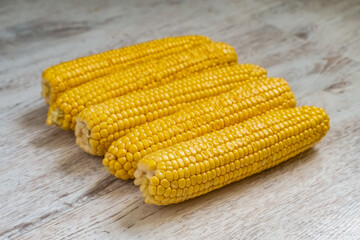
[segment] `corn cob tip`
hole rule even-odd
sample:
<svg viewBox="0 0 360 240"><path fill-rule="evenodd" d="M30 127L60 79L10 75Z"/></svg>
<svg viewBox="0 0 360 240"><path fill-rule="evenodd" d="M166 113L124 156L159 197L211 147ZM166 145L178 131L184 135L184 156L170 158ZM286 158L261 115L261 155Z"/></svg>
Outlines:
<svg viewBox="0 0 360 240"><path fill-rule="evenodd" d="M136 166L131 164L131 163L126 163L123 161L121 162L127 164L125 168L127 168L125 169L120 168L120 162L119 162L115 160L117 156L116 156L109 152L108 151L105 155L103 161L102 159L102 163L109 171L109 172L117 178L124 179L122 180L127 180L134 177L132 177L128 174L131 173L132 175L135 170L128 172L126 169L130 170L130 167L136 167ZM119 157L123 152L119 152L120 153ZM122 160L125 160L123 156ZM110 149L112 147L111 145Z"/></svg>
<svg viewBox="0 0 360 240"><path fill-rule="evenodd" d="M155 171L152 172L147 170L145 165L140 163L139 165L138 163L138 169L134 172L135 180L134 178L134 183L136 186L140 186L143 181L148 182L149 182L151 177L155 175ZM146 183L143 185L147 185Z"/></svg>
<svg viewBox="0 0 360 240"><path fill-rule="evenodd" d="M89 129L86 125L86 123L80 120L78 120L77 122L76 120L75 132L76 140L76 144L81 147L84 151L88 153L93 154L92 148L91 148L89 140L90 140L90 133Z"/></svg>
<svg viewBox="0 0 360 240"><path fill-rule="evenodd" d="M49 110L48 116L46 120L46 124L52 126L50 125L58 126L62 126L63 120L64 122L65 113L59 108L58 107L54 108L50 107ZM63 127L63 129L68 130L67 128Z"/></svg>
<svg viewBox="0 0 360 240"><path fill-rule="evenodd" d="M48 104L50 104L50 101L51 91L52 93L51 88L48 81L43 77L42 78L41 84L42 86L41 93L41 97L44 98L45 102Z"/></svg>

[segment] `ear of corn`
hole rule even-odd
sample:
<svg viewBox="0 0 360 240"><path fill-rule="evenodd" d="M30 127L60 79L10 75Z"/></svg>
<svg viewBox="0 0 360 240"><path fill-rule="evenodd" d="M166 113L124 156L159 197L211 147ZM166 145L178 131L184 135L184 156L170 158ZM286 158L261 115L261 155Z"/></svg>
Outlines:
<svg viewBox="0 0 360 240"><path fill-rule="evenodd" d="M60 126L64 129L75 129L75 116L87 107L101 103L109 99L121 96L134 91L156 87L190 75L211 68L234 63L237 61L236 53L232 47L226 44L210 42L210 43L200 45L185 51L146 63L137 65L126 70L118 72L84 84L75 88L70 89L57 98L56 102L50 106L47 120L47 124Z"/></svg>
<svg viewBox="0 0 360 240"><path fill-rule="evenodd" d="M277 78L271 78L262 80L246 82L233 90L195 103L184 109L174 114L143 125L130 131L127 135L113 142L106 153L102 163L107 167L111 174L123 179L134 178L134 172L137 167L137 161L143 157L157 150L162 149L187 140L236 124L247 119L264 113L272 109L282 109L295 107L296 102L290 88L285 80Z"/></svg>
<svg viewBox="0 0 360 240"><path fill-rule="evenodd" d="M135 127L162 117L170 115L197 101L229 91L245 82L252 82L266 77L266 70L255 65L247 64L235 65L213 69L197 74L191 76L180 81L175 81L171 83L155 88L137 92L109 100L101 104L92 106L83 111L77 118L77 122L75 132L77 144L86 151L92 154L103 156L106 151L112 142L123 136Z"/></svg>
<svg viewBox="0 0 360 240"><path fill-rule="evenodd" d="M244 178L279 164L284 161L311 147L325 135L329 128L329 118L323 109L312 107L301 107L269 112L262 116L255 117L247 121L197 138L189 141L180 143L173 146L155 152L146 156L139 161L138 168L135 172L135 184L139 185L146 203L164 205L181 202L190 199Z"/></svg>
<svg viewBox="0 0 360 240"><path fill-rule="evenodd" d="M93 55L76 59L53 66L45 70L42 76L42 96L47 103L54 102L59 94L67 90L106 75L112 72L137 64L160 58L168 55L180 52L191 47L211 41L210 39L204 36L181 36L179 37L171 37L142 43Z"/></svg>
<svg viewBox="0 0 360 240"><path fill-rule="evenodd" d="M199 196L277 165L308 149L323 138L329 129L329 117L323 109L314 107L295 107L296 101L286 81L279 78L266 78L266 69L250 64L237 64L237 57L233 48L225 43L215 42L204 36L183 36L160 39L93 55L58 64L45 70L42 75L42 96L50 106L47 119L47 125L55 125L67 130L75 130L76 142L82 149L91 154L101 156L105 155L102 163L115 177L123 179L135 178L134 183L139 186L146 203L158 205L167 205L181 202Z"/></svg>

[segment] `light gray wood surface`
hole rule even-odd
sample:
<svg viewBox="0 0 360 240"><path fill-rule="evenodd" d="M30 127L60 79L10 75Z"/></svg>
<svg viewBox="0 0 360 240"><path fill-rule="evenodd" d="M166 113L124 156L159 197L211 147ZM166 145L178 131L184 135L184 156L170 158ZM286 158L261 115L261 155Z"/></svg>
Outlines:
<svg viewBox="0 0 360 240"><path fill-rule="evenodd" d="M248 1L116 1L57 1L35 0L23 1L1 0L0 5L0 234L0 239L233 239L360 239L360 233L360 39L360 1L351 0L337 1L288 1L284 0ZM258 64L268 69L269 76L278 76L287 79L298 100L298 105L313 105L325 108L331 119L331 128L326 137L314 148L277 167L184 203L165 207L145 205L138 188L130 181L117 180L104 169L99 158L88 155L76 146L73 133L45 125L47 106L40 97L40 73L50 65L85 55L157 38L183 34L205 34L216 40L229 43L235 47L240 61Z"/></svg>

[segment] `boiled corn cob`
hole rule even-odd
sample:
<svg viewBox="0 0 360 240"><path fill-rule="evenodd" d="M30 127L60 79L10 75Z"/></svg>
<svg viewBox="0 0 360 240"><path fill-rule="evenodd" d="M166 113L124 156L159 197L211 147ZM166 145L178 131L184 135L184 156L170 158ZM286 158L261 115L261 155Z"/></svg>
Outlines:
<svg viewBox="0 0 360 240"><path fill-rule="evenodd" d="M325 135L329 128L329 118L323 109L314 107L301 107L269 112L262 116L258 116L239 124L160 150L146 156L138 162L138 168L135 172L135 184L139 185L146 203L164 205L181 202L190 199L244 178L279 164L284 161L311 147Z"/></svg>
<svg viewBox="0 0 360 240"><path fill-rule="evenodd" d="M126 70L109 75L84 84L75 88L70 89L57 98L56 102L50 106L47 120L47 124L60 126L64 129L75 129L75 116L87 107L100 103L112 98L121 96L137 90L151 88L171 82L177 79L181 79L192 74L203 70L221 65L225 65L233 63L237 61L236 53L232 47L226 44L212 42L194 47L177 54L167 56L158 60L154 60L150 62L134 66Z"/></svg>
<svg viewBox="0 0 360 240"><path fill-rule="evenodd" d="M271 78L266 80L247 82L231 91L195 103L177 113L140 126L134 129L127 135L113 142L106 153L102 163L107 167L111 174L123 179L134 178L134 172L137 167L137 162L143 157L157 150L165 148L181 142L186 141L213 131L219 130L265 112L272 109L281 109L295 107L296 102L289 86L285 80L277 78Z"/></svg>
<svg viewBox="0 0 360 240"><path fill-rule="evenodd" d="M75 133L77 139L76 143L87 152L96 155L103 156L112 142L123 136L135 127L145 123L176 112L192 103L201 99L210 97L230 90L246 81L254 81L258 79L264 79L266 76L266 70L255 65L248 64L238 65L234 65L213 69L197 74L192 75L180 81L176 81L159 87L142 91L136 92L117 98L111 99L101 104L95 105L88 108L81 112L77 118Z"/></svg>
<svg viewBox="0 0 360 240"><path fill-rule="evenodd" d="M182 36L178 37L171 37L150 41L93 55L58 64L47 69L43 72L42 79L42 96L47 103L54 102L57 96L62 92L113 72L137 64L160 58L168 55L180 52L191 47L211 41L208 37L202 36Z"/></svg>

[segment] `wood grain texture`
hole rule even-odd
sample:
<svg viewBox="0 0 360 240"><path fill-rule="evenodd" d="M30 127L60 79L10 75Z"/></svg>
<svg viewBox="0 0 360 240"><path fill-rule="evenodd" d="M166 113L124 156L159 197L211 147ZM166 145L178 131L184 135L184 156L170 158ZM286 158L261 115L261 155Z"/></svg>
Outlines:
<svg viewBox="0 0 360 240"><path fill-rule="evenodd" d="M254 239L360 239L360 233L360 93L360 1L327 1L323 0L305 1L266 0L262 1L204 1L114 1L47 1L43 0L17 1L3 0L0 4L0 184L0 239ZM315 147L279 166L184 203L163 207L145 205L138 189L129 181L116 180L105 171L99 158L88 155L75 145L73 133L45 126L47 107L40 97L40 78L42 70L53 64L85 55L161 37L182 34L205 34L216 40L230 43L236 48L240 62L255 63L267 68L270 76L278 76L287 79L298 100L298 105L314 105L325 108L331 119L331 128L326 137Z"/></svg>

